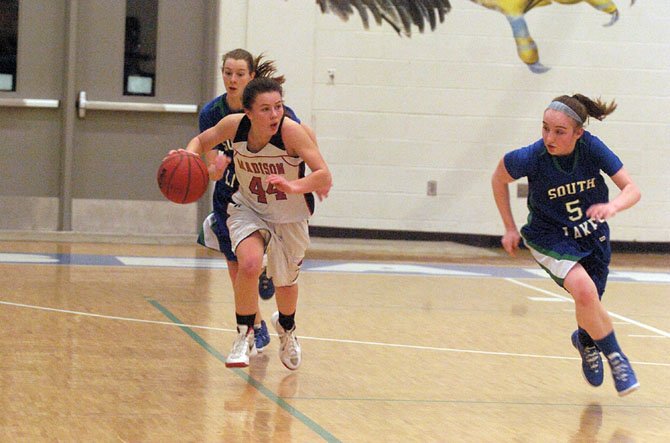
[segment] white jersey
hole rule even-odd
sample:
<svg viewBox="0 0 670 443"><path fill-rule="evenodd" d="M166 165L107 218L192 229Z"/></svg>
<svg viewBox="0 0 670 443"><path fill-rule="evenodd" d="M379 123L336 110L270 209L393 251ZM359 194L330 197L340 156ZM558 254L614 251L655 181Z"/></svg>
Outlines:
<svg viewBox="0 0 670 443"><path fill-rule="evenodd" d="M289 156L285 149L281 134L284 118L280 123L277 133L271 138L270 142L257 152L249 151L247 145L250 126L250 119L245 115L240 121L233 143L233 158L236 175L240 186L233 196L233 203L241 204L253 210L264 220L273 223L291 223L309 219L314 209L314 199L312 194L286 194L280 191L266 181L267 176L274 174L283 176L289 181L304 177L305 171L305 163L301 158Z"/></svg>

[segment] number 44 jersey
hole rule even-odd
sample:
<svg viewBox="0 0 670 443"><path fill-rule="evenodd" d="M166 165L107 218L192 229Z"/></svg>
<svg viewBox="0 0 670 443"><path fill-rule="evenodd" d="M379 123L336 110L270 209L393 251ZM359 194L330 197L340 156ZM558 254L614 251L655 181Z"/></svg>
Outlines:
<svg viewBox="0 0 670 443"><path fill-rule="evenodd" d="M305 164L301 158L288 155L284 146L281 134L284 118L280 123L278 131L264 147L256 152L251 152L248 148L247 144L250 127L250 121L245 115L240 122L233 143L233 160L239 187L233 198L234 203L241 204L253 210L265 221L275 223L291 223L309 219L314 210L314 198L312 194L286 194L267 182L267 177L274 174L285 177L289 181L296 180L305 176Z"/></svg>

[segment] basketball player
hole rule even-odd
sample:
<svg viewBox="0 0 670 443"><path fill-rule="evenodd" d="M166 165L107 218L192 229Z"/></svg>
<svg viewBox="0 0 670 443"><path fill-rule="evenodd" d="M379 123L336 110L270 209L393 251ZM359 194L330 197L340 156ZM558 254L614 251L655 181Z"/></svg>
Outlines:
<svg viewBox="0 0 670 443"><path fill-rule="evenodd" d="M499 163L492 177L493 194L505 228L502 243L505 250L513 257L522 238L537 262L558 284L571 294L575 303L577 327L571 338L573 346L578 350L582 359L583 374L589 385L598 386L603 383L603 366L601 352L606 356L611 369L616 389L621 397L639 388L639 384L629 361L618 344L611 319L601 302L607 279L611 255L609 227L606 221L621 211L629 208L640 200L640 192L617 156L599 139L583 128L589 116L601 120L617 108L614 102L608 104L578 94L557 97L549 104L543 115L542 138L529 146L508 152ZM529 187L528 206L530 213L528 220L519 233L511 211L508 184L522 177L527 177ZM607 174L621 191L615 198L608 202L608 188L600 171Z"/></svg>
<svg viewBox="0 0 670 443"><path fill-rule="evenodd" d="M228 207L227 225L233 250L239 262L234 283L236 319L238 335L226 360L227 367L245 367L249 365L249 357L256 352L254 337L254 319L258 310L257 282L261 272L264 252L267 252L267 274L275 281L277 310L272 317L272 322L280 338L279 356L283 364L291 370L297 369L301 362L301 349L295 334L295 317L298 295L297 280L304 255L309 243L308 222L314 208L313 191L321 198L327 196L332 184L331 174L315 143L303 126L285 117L281 85L274 79L259 77L250 81L245 88L242 100L244 114L231 114L187 143L186 151L199 155L208 152L225 140L232 140L233 160L239 185ZM210 167L210 178L215 179L222 175L231 158L219 155ZM313 172L305 176L305 165Z"/></svg>
<svg viewBox="0 0 670 443"><path fill-rule="evenodd" d="M263 59L263 54L256 57L244 49L235 49L224 54L222 58L223 65L221 71L226 92L207 103L199 113L199 127L200 133L212 127L226 115L243 112L242 105L242 94L247 82L256 77L271 77L283 84L284 76L275 76L276 68L273 61ZM230 238L226 222L228 215L226 210L233 194L238 188L234 165L232 161L225 171L222 179L216 182L213 195L213 211L204 221L198 243L211 249L222 252L226 258L228 271L232 282L235 282L238 266L237 259L231 248ZM256 347L259 352L271 342L266 324L259 310L254 324ZM274 286L272 280L268 278L264 269L259 279L259 295L266 300L274 296ZM217 146L219 152L232 156L229 143L224 142ZM285 114L300 124L300 121L291 108L285 106ZM211 160L218 154L216 149L209 154Z"/></svg>

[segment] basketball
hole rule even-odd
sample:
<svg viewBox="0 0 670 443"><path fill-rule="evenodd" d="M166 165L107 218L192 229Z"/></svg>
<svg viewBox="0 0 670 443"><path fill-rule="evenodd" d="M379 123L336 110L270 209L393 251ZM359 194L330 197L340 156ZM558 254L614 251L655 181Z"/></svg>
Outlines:
<svg viewBox="0 0 670 443"><path fill-rule="evenodd" d="M178 152L167 157L162 161L157 173L157 177L158 185L163 195L170 201L181 204L186 204L194 202L203 196L207 189L209 182L209 175L205 163L200 157L182 152Z"/></svg>

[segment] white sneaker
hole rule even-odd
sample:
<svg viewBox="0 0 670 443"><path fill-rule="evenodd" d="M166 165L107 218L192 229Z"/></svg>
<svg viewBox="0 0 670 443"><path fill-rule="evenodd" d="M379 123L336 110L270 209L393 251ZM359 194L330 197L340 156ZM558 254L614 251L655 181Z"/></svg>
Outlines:
<svg viewBox="0 0 670 443"><path fill-rule="evenodd" d="M284 330L284 329L278 321L279 313L275 312L272 316L272 323L279 337L280 341L279 357L285 367L291 370L297 369L301 363L301 348L295 335L295 326L289 331Z"/></svg>
<svg viewBox="0 0 670 443"><path fill-rule="evenodd" d="M254 330L245 325L237 325L238 334L236 337L231 351L226 359L225 366L228 367L245 367L249 366L249 357L257 354L254 337Z"/></svg>

